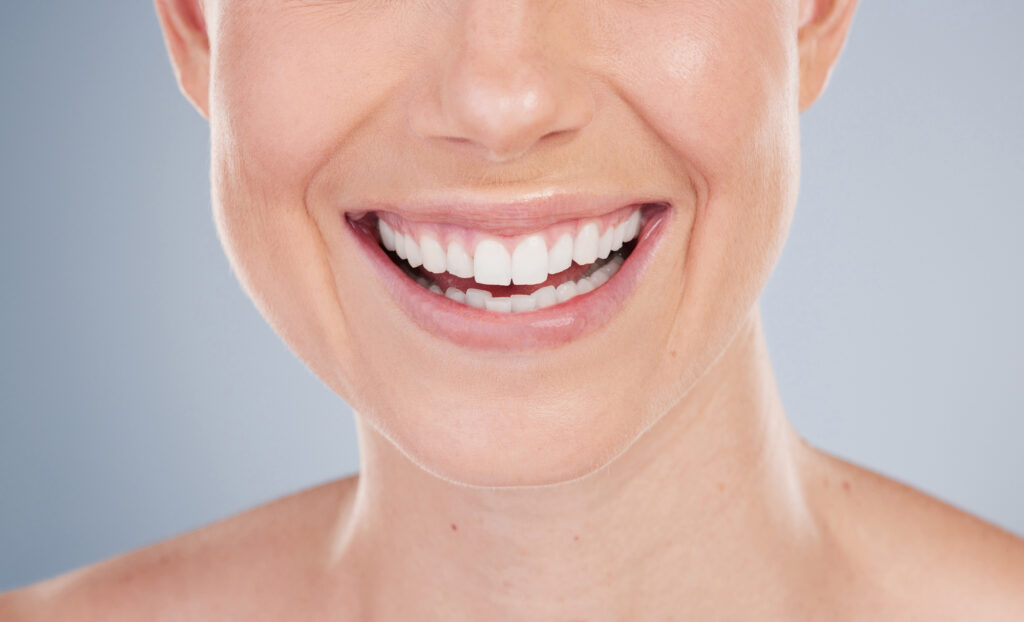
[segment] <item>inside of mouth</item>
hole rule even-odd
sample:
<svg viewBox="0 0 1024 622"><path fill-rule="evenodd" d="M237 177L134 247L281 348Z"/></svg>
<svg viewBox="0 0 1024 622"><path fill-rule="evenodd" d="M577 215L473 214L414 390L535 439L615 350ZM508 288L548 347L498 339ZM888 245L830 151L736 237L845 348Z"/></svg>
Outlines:
<svg viewBox="0 0 1024 622"><path fill-rule="evenodd" d="M428 271L422 266L413 269L406 261L401 259L392 251L381 248L404 273L423 287L437 293L447 292L451 287L465 292L471 289L487 291L492 297L499 298L520 295L530 295L546 287L558 287L566 283L577 282L584 278L590 278L599 270L616 262L621 265L636 246L636 239L625 244L617 251L610 253L606 259L597 259L594 263L586 265L573 264L567 269L555 274L550 274L544 282L532 285L499 285L481 284L470 278L461 278L446 272L436 274Z"/></svg>
<svg viewBox="0 0 1024 622"><path fill-rule="evenodd" d="M629 257L637 246L639 235L624 243L605 257L583 265L573 262L564 270L550 275L541 283L526 285L496 285L479 283L473 278L462 278L447 272L433 273L423 266L413 267L393 250L389 250L384 244L379 231L377 212L366 212L357 222L358 226L374 238L379 247L400 270L414 282L437 295L444 296L456 302L492 311L517 313L536 310L565 302L602 286L613 276Z"/></svg>

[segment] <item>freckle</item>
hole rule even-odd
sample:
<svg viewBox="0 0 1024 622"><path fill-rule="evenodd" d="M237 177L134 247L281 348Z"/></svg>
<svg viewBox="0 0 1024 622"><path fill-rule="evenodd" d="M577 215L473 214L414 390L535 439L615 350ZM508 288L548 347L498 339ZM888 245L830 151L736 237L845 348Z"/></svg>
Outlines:
<svg viewBox="0 0 1024 622"><path fill-rule="evenodd" d="M723 492L725 490L725 486L724 483L720 482L717 483L717 488L719 492Z"/></svg>
<svg viewBox="0 0 1024 622"><path fill-rule="evenodd" d="M671 357L675 358L676 356L677 358L677 351L675 350L671 350L670 353Z"/></svg>
<svg viewBox="0 0 1024 622"><path fill-rule="evenodd" d="M830 483L829 479L826 477L824 478L823 479L823 484L825 488L829 487Z"/></svg>
<svg viewBox="0 0 1024 622"><path fill-rule="evenodd" d="M456 531L457 529L457 525L453 523L451 525L451 529L452 531Z"/></svg>
<svg viewBox="0 0 1024 622"><path fill-rule="evenodd" d="M842 481L842 486L845 491L850 491L850 485L849 481L845 480Z"/></svg>

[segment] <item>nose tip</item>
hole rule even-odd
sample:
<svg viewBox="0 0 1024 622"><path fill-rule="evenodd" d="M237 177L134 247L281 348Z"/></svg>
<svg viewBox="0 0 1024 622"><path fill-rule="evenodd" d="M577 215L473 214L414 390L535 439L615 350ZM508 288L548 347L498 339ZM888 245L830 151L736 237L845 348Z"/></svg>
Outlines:
<svg viewBox="0 0 1024 622"><path fill-rule="evenodd" d="M578 78L566 70L553 66L548 58L524 50L504 51L492 47L485 52L467 49L439 73L439 78L428 86L426 97L413 108L412 126L420 136L450 144L472 144L491 161L508 161L520 157L545 138L578 130L589 124L594 114L593 98Z"/></svg>
<svg viewBox="0 0 1024 622"><path fill-rule="evenodd" d="M462 65L450 75L442 96L444 126L436 126L433 136L474 143L483 149L489 159L501 161L518 158L546 137L577 130L588 124L594 109L579 90L573 87L567 76L558 76L549 71L545 72L532 63L516 63L516 67L486 71L478 67Z"/></svg>

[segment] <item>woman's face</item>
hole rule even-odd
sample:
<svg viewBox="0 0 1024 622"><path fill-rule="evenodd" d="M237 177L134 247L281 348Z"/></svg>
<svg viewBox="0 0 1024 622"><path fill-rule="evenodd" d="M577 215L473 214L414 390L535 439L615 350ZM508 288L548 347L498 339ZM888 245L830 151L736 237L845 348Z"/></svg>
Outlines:
<svg viewBox="0 0 1024 622"><path fill-rule="evenodd" d="M626 449L654 421L679 402L747 319L783 245L794 206L798 182L799 3L776 0L359 0L355 1L207 0L205 14L211 45L209 108L212 132L214 206L218 228L238 275L271 324L318 375L419 465L449 480L484 485L540 484L567 480L592 472ZM475 282L494 299L575 280L593 269L593 239L631 237L626 217L643 205L641 231L612 256L626 257L620 270L590 293L558 303L572 288L551 288L541 304L557 303L534 312L502 313L503 301L477 307L423 289L398 266L423 261L454 276L417 267L415 274L464 292ZM403 259L380 248L378 220L420 244ZM559 241L567 233L574 245L569 270Z"/></svg>

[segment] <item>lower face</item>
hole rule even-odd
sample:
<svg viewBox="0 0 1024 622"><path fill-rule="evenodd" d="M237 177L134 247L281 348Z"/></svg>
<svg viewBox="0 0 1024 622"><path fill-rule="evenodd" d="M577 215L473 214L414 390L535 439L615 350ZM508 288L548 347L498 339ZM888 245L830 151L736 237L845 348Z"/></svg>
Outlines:
<svg viewBox="0 0 1024 622"><path fill-rule="evenodd" d="M676 409L748 317L781 249L795 202L798 160L795 7L776 2L603 2L511 3L489 13L487 3L464 0L443 11L432 2L412 2L400 9L384 3L266 3L265 8L241 10L242 0L212 1L212 123L214 204L219 232L238 275L264 315L301 358L364 418L422 468L452 481L477 485L535 485L571 480L593 472L623 452L655 421ZM494 158L480 136L458 141L418 131L424 110L473 110L452 105L451 76L487 56L491 67L550 66L545 87L588 103L589 112L573 130L535 140L513 157ZM475 49L488 25L501 25L509 40ZM508 23L551 37L536 47Z"/></svg>

